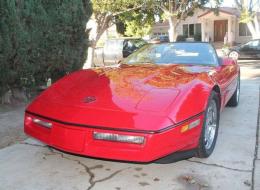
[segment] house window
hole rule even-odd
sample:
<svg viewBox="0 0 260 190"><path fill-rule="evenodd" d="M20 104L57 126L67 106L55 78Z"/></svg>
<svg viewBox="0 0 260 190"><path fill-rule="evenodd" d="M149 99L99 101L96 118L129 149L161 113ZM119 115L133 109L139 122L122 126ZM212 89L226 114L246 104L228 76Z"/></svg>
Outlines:
<svg viewBox="0 0 260 190"><path fill-rule="evenodd" d="M195 25L195 34L200 35L201 33L201 25L202 24L198 23L196 24Z"/></svg>
<svg viewBox="0 0 260 190"><path fill-rule="evenodd" d="M188 24L184 24L183 27L183 34L184 36L188 36L189 31Z"/></svg>
<svg viewBox="0 0 260 190"><path fill-rule="evenodd" d="M190 37L194 36L194 24L189 24L189 35Z"/></svg>
<svg viewBox="0 0 260 190"><path fill-rule="evenodd" d="M246 23L239 23L239 36L251 36L251 34L248 28Z"/></svg>
<svg viewBox="0 0 260 190"><path fill-rule="evenodd" d="M184 24L183 27L183 35L189 37L194 37L194 35L200 35L201 33L201 24L199 23L195 24Z"/></svg>

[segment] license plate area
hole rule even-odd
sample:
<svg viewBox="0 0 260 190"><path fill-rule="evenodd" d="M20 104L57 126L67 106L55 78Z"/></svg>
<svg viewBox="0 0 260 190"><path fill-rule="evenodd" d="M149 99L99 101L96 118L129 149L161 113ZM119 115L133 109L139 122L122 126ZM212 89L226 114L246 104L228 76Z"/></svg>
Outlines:
<svg viewBox="0 0 260 190"><path fill-rule="evenodd" d="M55 124L52 129L51 134L52 138L52 144L56 147L66 150L71 151L81 152L84 150L85 138L86 135L84 131L70 128L65 127Z"/></svg>

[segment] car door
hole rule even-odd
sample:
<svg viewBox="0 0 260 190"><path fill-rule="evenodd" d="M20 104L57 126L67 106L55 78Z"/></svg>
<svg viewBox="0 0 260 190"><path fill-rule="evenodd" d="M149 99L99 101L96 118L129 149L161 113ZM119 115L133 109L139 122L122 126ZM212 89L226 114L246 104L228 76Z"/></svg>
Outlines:
<svg viewBox="0 0 260 190"><path fill-rule="evenodd" d="M110 39L112 40L107 40L104 47L104 63L109 65L112 64L116 64L119 60L123 58L122 52L123 48L123 40L121 39Z"/></svg>
<svg viewBox="0 0 260 190"><path fill-rule="evenodd" d="M260 58L260 40L258 40L258 44L255 48L255 51L256 55L255 53L256 58Z"/></svg>
<svg viewBox="0 0 260 190"><path fill-rule="evenodd" d="M260 50L259 45L260 47L259 40L253 40L241 46L240 53L240 57L245 58L255 58L260 54L259 52Z"/></svg>

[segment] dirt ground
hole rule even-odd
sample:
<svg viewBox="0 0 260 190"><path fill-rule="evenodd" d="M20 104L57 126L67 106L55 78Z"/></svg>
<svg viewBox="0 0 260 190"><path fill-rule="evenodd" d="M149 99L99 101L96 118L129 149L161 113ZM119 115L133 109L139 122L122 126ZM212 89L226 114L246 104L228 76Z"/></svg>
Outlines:
<svg viewBox="0 0 260 190"><path fill-rule="evenodd" d="M0 105L0 149L5 147L22 141L26 139L27 138L25 134L23 132L23 115L25 107L25 104L19 104L15 105Z"/></svg>

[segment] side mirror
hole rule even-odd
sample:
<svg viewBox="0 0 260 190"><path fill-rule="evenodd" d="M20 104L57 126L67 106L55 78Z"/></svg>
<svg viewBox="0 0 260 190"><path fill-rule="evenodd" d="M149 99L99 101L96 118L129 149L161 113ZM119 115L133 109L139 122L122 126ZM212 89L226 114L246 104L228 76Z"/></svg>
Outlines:
<svg viewBox="0 0 260 190"><path fill-rule="evenodd" d="M231 58L222 58L222 64L220 65L227 66L236 65L237 63L237 61Z"/></svg>

